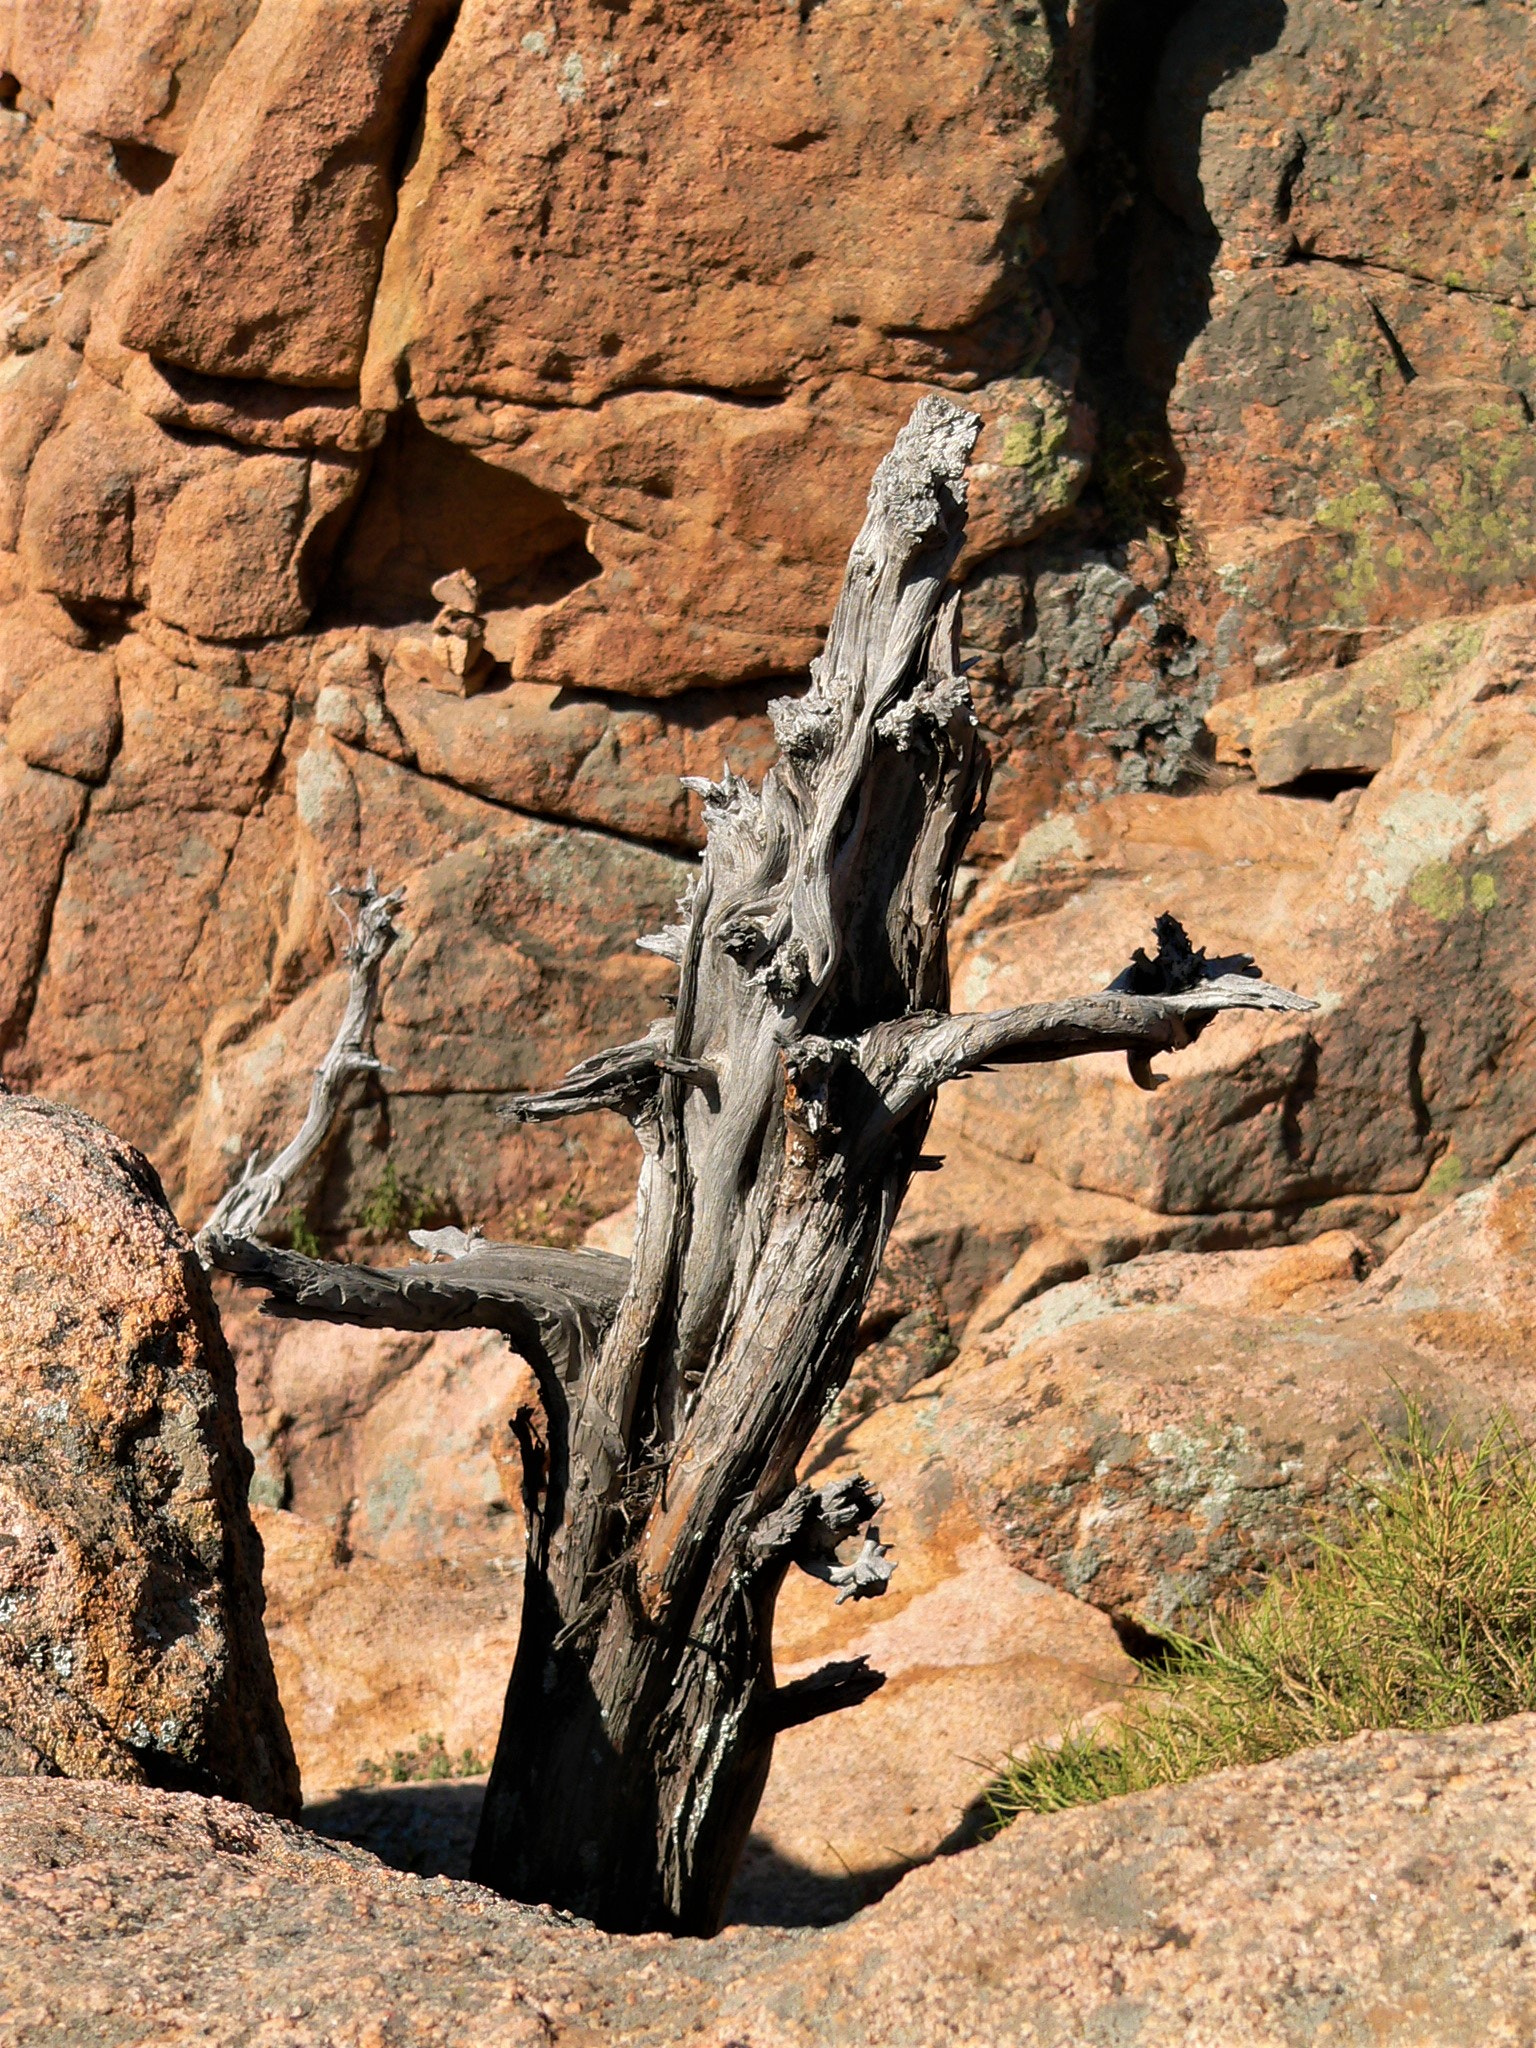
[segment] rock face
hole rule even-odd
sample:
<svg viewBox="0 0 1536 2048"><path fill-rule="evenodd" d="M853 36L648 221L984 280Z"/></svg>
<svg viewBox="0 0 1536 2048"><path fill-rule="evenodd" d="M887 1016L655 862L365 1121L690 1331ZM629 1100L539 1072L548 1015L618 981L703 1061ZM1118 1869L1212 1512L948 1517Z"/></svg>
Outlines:
<svg viewBox="0 0 1536 2048"><path fill-rule="evenodd" d="M304 1323L280 1325L238 1308L225 1315L238 1362L243 1424L254 1453L253 1510L266 1552L267 1628L278 1683L310 1802L363 1780L365 1764L387 1772L392 1755L439 1737L458 1763L466 1749L489 1761L517 1642L524 1538L510 1416L533 1393L528 1370L493 1332L460 1332L425 1338Z"/></svg>
<svg viewBox="0 0 1536 2048"><path fill-rule="evenodd" d="M1252 949L1270 976L1318 997L1323 1011L1295 1024L1220 1023L1174 1062L1154 1095L1137 1090L1115 1057L993 1074L951 1092L934 1130L938 1149L950 1131L1087 1193L1145 1211L1145 1249L1203 1218L1204 1242L1257 1243L1296 1228L1353 1227L1374 1236L1495 1171L1536 1127L1531 961L1536 952L1536 615L1524 605L1481 621L1420 706L1396 715L1392 759L1367 787L1323 800L1257 793L1248 783L1178 799L1131 795L1039 826L976 895L957 945L956 1008L1049 998L1106 983L1159 909L1173 909L1214 955Z"/></svg>
<svg viewBox="0 0 1536 2048"><path fill-rule="evenodd" d="M761 765L767 697L804 681L874 460L923 389L958 391L983 415L963 576L973 684L997 771L975 858L994 867L1047 811L1131 793L1181 790L1217 744L1266 786L1385 770L1389 729L1424 679L1388 680L1395 637L1424 627L1443 666L1465 666L1461 621L1536 590L1536 461L1529 450L1528 11L1515 0L1344 9L1327 0L1058 9L741 5L685 10L346 0L12 8L0 33L0 236L9 275L0 344L0 1060L13 1082L66 1096L148 1150L192 1223L251 1149L280 1143L341 939L324 893L367 872L410 890L410 943L391 960L383 1016L395 1071L301 1199L311 1227L354 1233L384 1171L490 1226L577 1233L627 1193L631 1154L610 1135L494 1137L484 1109L655 1014L650 969L620 959L683 881L699 815L674 778ZM1059 1167L1081 1190L1145 1213L1078 1211L1096 1245L1223 1241L1146 1216L1266 1217L1286 1209L1216 1143L1198 1189L1135 1177ZM437 582L463 571L478 587L476 691L440 694L422 666ZM1293 802L1280 865L1314 866L1321 841ZM1038 1205L1001 1226L1011 1250L1040 1235ZM1370 1193L1400 1193L1406 1138ZM485 851L497 915L466 881Z"/></svg>
<svg viewBox="0 0 1536 2048"><path fill-rule="evenodd" d="M102 1778L221 1794L281 1814L297 1810L299 1784L262 1627L261 1549L245 1503L251 1465L241 1439L232 1365L203 1275L146 1161L76 1112L0 1094L0 1293L7 1307L0 1343L0 1772Z"/></svg>
<svg viewBox="0 0 1536 2048"><path fill-rule="evenodd" d="M995 1841L917 1873L844 1928L792 1934L738 1928L708 1943L617 1939L462 1884L400 1876L364 1855L220 1802L127 1787L0 1782L0 2015L15 2038L119 2048L148 2039L247 2042L255 2027L298 2048L421 2048L472 2037L487 2048L698 2042L700 2048L878 2048L951 2040L988 2048L1062 2048L1089 2040L1215 2048L1287 2048L1326 2039L1350 2048L1522 2039L1536 2023L1532 1764L1536 1725L1527 1717L1433 1735L1375 1735L1179 1788L1017 1824Z"/></svg>
<svg viewBox="0 0 1536 2048"><path fill-rule="evenodd" d="M1381 1444L1401 1435L1412 1402L1431 1431L1474 1436L1500 1415L1529 1435L1536 1417L1529 1363L1536 1326L1536 1165L1516 1164L1421 1227L1373 1273L1367 1248L1343 1232L1287 1249L1148 1256L1038 1294L986 1331L932 1387L934 1449L962 1479L971 1505L1014 1564L1146 1628L1199 1630L1221 1604L1253 1589L1284 1559L1304 1562L1317 1529L1382 1465Z"/></svg>
<svg viewBox="0 0 1536 2048"><path fill-rule="evenodd" d="M1210 566L1209 598L1195 615L1221 681L1277 679L1335 661L1340 636L1396 632L1426 616L1477 609L1530 589L1536 474L1523 397L1536 339L1523 156L1531 138L1532 102L1510 67L1525 62L1530 25L1512 5L1450 12L1427 0L1383 10L1202 0L1174 28L1158 82L1153 185L1175 223L1168 241L1210 260L1210 310L1174 371L1168 414Z"/></svg>

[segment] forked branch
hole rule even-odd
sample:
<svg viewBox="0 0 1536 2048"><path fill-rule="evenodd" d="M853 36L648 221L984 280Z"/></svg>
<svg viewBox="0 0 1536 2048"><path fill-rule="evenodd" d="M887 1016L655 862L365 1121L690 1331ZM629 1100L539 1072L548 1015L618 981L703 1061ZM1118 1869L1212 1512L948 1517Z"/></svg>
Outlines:
<svg viewBox="0 0 1536 2048"><path fill-rule="evenodd" d="M881 1089L892 1122L929 1100L940 1085L993 1065L1053 1062L1091 1053L1124 1052L1135 1084L1153 1090L1166 1078L1151 1072L1151 1057L1190 1046L1217 1014L1234 1009L1302 1014L1317 1009L1316 1001L1267 982L1247 955L1209 961L1193 948L1180 922L1166 913L1157 920L1158 954L1151 960L1138 948L1130 966L1103 993L982 1013L906 1018L866 1033L859 1049L859 1063Z"/></svg>
<svg viewBox="0 0 1536 2048"><path fill-rule="evenodd" d="M380 1064L373 1049L380 1002L380 978L383 962L399 933L392 919L405 899L402 891L380 892L371 873L361 889L333 888L332 902L351 897L358 909L344 957L350 969L347 1004L331 1046L314 1077L308 1109L298 1132L267 1166L258 1165L259 1153L251 1153L238 1180L225 1194L197 1236L196 1246L205 1263L210 1262L210 1245L216 1237L254 1237L295 1180L321 1151L340 1110L347 1085L360 1074L379 1072Z"/></svg>

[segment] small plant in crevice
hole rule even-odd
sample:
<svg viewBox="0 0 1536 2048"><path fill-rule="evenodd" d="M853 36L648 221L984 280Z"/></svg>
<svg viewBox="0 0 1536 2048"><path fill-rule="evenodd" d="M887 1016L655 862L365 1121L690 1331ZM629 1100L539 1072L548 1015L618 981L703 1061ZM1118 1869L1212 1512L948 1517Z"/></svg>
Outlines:
<svg viewBox="0 0 1536 2048"><path fill-rule="evenodd" d="M1434 1439L1422 1415L1411 1411L1405 1442L1385 1452L1387 1477L1366 1488L1338 1537L1318 1539L1316 1565L1268 1587L1252 1604L1227 1615L1204 1642L1175 1636L1164 1668L1147 1673L1118 1723L1072 1729L1058 1745L1039 1745L1010 1759L987 1793L996 1828L1025 1813L1047 1813L1188 1780L1234 1765L1264 1762L1373 1729L1433 1730L1536 1710L1536 1455L1506 1421L1495 1422L1471 1449L1460 1447L1448 1433Z"/></svg>
<svg viewBox="0 0 1536 2048"><path fill-rule="evenodd" d="M380 1180L358 1210L358 1229L376 1241L397 1238L412 1230L442 1220L449 1212L450 1206L443 1194L401 1177L392 1159L386 1159Z"/></svg>
<svg viewBox="0 0 1536 2048"><path fill-rule="evenodd" d="M396 1749L382 1762L364 1759L358 1767L360 1781L367 1786L377 1786L387 1782L397 1784L457 1780L484 1774L489 1766L468 1744L455 1756L447 1751L442 1733L417 1735L415 1750Z"/></svg>
<svg viewBox="0 0 1536 2048"><path fill-rule="evenodd" d="M302 1206L294 1205L286 1213L283 1220L289 1246L294 1252L304 1257L318 1259L322 1253L321 1242L309 1224Z"/></svg>
<svg viewBox="0 0 1536 2048"><path fill-rule="evenodd" d="M1179 514L1179 481L1176 463L1166 433L1146 428L1125 429L1110 421L1104 427L1092 479L1112 531L1129 535L1142 530L1175 533Z"/></svg>

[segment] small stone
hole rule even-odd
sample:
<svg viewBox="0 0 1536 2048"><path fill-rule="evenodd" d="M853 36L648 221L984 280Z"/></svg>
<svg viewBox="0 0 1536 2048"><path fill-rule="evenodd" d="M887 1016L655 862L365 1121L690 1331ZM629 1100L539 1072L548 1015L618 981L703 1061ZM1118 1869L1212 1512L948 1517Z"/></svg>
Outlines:
<svg viewBox="0 0 1536 2048"><path fill-rule="evenodd" d="M99 784L107 775L122 729L112 656L73 652L60 647L58 662L26 687L12 709L6 740L12 751L33 767L50 770L88 784Z"/></svg>
<svg viewBox="0 0 1536 2048"><path fill-rule="evenodd" d="M467 569L460 569L439 577L431 586L431 594L438 604L453 611L474 615L479 613L482 599L481 587L473 572Z"/></svg>

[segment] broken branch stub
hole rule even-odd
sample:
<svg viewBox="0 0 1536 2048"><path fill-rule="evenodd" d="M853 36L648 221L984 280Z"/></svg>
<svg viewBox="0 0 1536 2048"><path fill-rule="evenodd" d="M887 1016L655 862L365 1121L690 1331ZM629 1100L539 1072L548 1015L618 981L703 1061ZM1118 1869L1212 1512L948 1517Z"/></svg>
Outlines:
<svg viewBox="0 0 1536 2048"><path fill-rule="evenodd" d="M584 1061L556 1085L509 1106L528 1122L608 1107L631 1120L643 1147L633 1260L603 1315L577 1298L596 1275L559 1273L554 1254L468 1244L450 1264L358 1278L267 1263L249 1274L292 1312L488 1322L529 1347L543 1396L543 1421L519 1414L528 1538L522 1630L471 1874L510 1896L565 1907L614 1930L713 1931L758 1801L777 1729L864 1699L880 1680L860 1660L777 1689L770 1659L773 1606L785 1571L796 1561L852 1598L881 1592L892 1567L872 1521L880 1499L863 1480L797 1488L796 1473L819 1419L846 1376L867 1293L922 1145L937 1088L985 1063L1123 1050L1137 1065L1188 1042L1223 1008L1310 1008L1255 978L1249 962L1206 962L1170 930L1130 984L1075 1000L959 1019L948 1015L947 925L957 864L982 808L988 766L957 654L959 596L947 583L963 537L966 463L981 423L945 397L924 397L877 471L822 655L805 696L771 706L781 755L756 791L729 770L702 791L709 838L677 923L643 942L678 966L675 1008L641 1040ZM491 1288L490 1253L517 1256ZM837 1545L863 1528L858 1555L840 1561ZM220 1264L252 1257L224 1242Z"/></svg>
<svg viewBox="0 0 1536 2048"><path fill-rule="evenodd" d="M356 904L356 917L348 921L350 942L343 956L349 968L348 993L343 1015L329 1050L314 1076L307 1112L295 1137L264 1168L252 1152L239 1178L218 1203L194 1242L205 1264L212 1262L210 1247L213 1239L254 1237L290 1187L323 1148L343 1104L347 1084L359 1075L377 1073L381 1067L373 1049L380 1002L380 978L383 961L399 935L393 919L405 899L402 891L380 892L371 873L361 888L334 888L330 893L333 903L346 896Z"/></svg>

